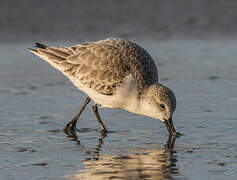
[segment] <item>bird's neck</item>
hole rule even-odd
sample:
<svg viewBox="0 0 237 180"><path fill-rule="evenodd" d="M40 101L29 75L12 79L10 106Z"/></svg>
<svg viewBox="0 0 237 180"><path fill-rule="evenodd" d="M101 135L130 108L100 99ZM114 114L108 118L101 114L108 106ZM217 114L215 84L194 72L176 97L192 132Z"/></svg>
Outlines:
<svg viewBox="0 0 237 180"><path fill-rule="evenodd" d="M141 92L136 90L135 92L134 90L134 93L129 94L127 98L126 102L123 107L123 109L124 109L130 112L137 114L144 115L144 112L142 112L143 108L144 102L142 97L144 92Z"/></svg>

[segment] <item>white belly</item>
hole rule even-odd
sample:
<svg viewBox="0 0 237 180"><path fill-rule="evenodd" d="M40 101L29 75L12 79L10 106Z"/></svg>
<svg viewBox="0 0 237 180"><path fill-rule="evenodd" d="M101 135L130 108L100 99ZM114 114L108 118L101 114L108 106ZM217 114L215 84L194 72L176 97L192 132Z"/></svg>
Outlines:
<svg viewBox="0 0 237 180"><path fill-rule="evenodd" d="M116 88L113 95L104 95L91 88L89 88L85 85L81 83L80 82L78 79L71 79L71 80L76 87L88 95L96 104L100 104L102 107L109 108L121 108L129 111L128 106L132 105L135 106L137 102L137 92L136 83L134 78L131 73L130 75L126 76L124 82L120 87Z"/></svg>

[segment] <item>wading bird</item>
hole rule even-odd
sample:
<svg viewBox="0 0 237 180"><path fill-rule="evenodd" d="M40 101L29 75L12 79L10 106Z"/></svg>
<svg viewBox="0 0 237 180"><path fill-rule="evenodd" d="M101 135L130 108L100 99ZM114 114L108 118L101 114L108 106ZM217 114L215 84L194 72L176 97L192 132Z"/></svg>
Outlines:
<svg viewBox="0 0 237 180"><path fill-rule="evenodd" d="M36 49L28 49L33 53L46 61L61 72L70 79L77 88L87 94L88 96L85 100L80 110L72 120L67 124L65 128L69 128L75 131L77 120L88 103L92 100L94 103L92 107L100 126L100 129L105 132L106 130L105 126L100 117L97 106L98 104L106 108L120 108L130 112L150 117L161 120L165 125L170 135L177 135L176 131L172 121L172 116L176 107L176 98L172 90L161 84L158 80L158 70L152 58L147 51L135 43L125 40L117 38L111 38L95 42L90 42L68 47L50 47L36 42Z"/></svg>

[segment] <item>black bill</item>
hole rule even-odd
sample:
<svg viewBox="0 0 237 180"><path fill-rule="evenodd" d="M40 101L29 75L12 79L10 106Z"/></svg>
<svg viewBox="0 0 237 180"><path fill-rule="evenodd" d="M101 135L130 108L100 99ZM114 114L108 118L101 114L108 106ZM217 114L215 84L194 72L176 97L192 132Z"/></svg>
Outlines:
<svg viewBox="0 0 237 180"><path fill-rule="evenodd" d="M172 121L172 119L167 119L169 120L164 120L163 122L165 125L169 133L169 134L174 135L176 135L176 131L174 125Z"/></svg>

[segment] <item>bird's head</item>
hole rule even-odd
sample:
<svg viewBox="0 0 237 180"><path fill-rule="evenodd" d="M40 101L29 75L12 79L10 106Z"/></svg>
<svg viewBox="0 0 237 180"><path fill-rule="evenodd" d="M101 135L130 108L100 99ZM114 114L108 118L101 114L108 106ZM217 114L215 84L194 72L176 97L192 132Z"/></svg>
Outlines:
<svg viewBox="0 0 237 180"><path fill-rule="evenodd" d="M172 121L172 116L176 108L176 98L174 94L171 89L167 88L167 87L160 84L154 84L145 89L144 91L141 95L140 100L140 111L141 111L143 115L151 117L157 119L161 120L165 125L169 133L175 135L176 131Z"/></svg>

